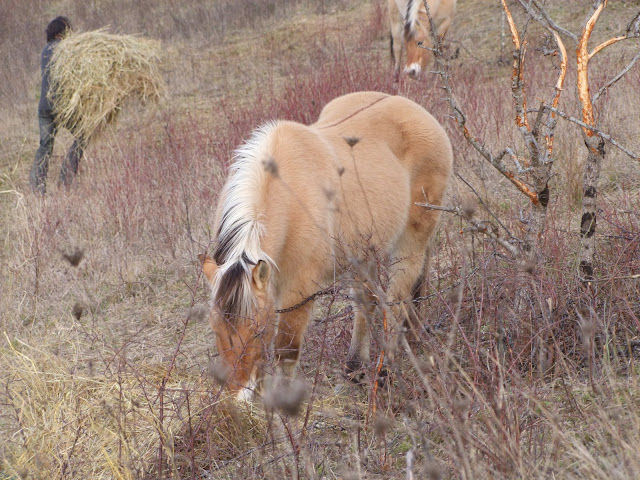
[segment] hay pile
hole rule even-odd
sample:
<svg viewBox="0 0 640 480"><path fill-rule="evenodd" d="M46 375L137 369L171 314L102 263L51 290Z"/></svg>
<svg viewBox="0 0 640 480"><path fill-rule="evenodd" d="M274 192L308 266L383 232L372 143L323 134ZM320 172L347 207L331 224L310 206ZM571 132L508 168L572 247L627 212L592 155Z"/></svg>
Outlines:
<svg viewBox="0 0 640 480"><path fill-rule="evenodd" d="M75 136L89 141L107 125L115 120L125 100L134 96L145 102L150 100L157 101L164 93L165 87L158 68L161 57L161 50L159 42L130 35L112 34L99 30L65 36L55 48L50 65L50 97L53 101L55 114L60 125L70 130Z"/></svg>
<svg viewBox="0 0 640 480"><path fill-rule="evenodd" d="M83 360L71 359L50 351L57 349L53 344L32 346L17 339L10 340L6 334L0 341L0 370L4 374L0 392L0 432L5 443L0 443L0 480L27 478L35 479L58 478L82 479L101 478L151 478L150 473L157 467L158 449L162 444L164 458L171 469L189 468L189 460L194 454L203 465L211 464L209 451L217 453L216 461L234 458L265 436L266 422L260 414L252 415L237 408L233 402L218 400L212 402L212 384L199 377L182 373L169 378L162 408L153 393L166 371L166 365L142 363L144 370L131 369L122 363L115 369L99 360L91 363L91 369ZM198 424L202 429L191 444L191 427ZM186 402L183 391L190 394ZM160 407L165 418L160 419ZM210 417L201 420L211 410Z"/></svg>

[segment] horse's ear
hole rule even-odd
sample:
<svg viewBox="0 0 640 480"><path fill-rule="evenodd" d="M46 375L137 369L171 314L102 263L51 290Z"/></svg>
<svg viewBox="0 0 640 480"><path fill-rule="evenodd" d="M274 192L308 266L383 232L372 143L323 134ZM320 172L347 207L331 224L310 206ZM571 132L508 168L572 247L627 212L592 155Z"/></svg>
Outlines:
<svg viewBox="0 0 640 480"><path fill-rule="evenodd" d="M213 283L214 278L218 268L217 264L211 258L204 254L199 254L198 258L202 266L203 273L204 273L209 283Z"/></svg>
<svg viewBox="0 0 640 480"><path fill-rule="evenodd" d="M259 291L265 291L267 288L271 273L271 269L268 263L262 260L260 260L253 268L252 272L253 284Z"/></svg>

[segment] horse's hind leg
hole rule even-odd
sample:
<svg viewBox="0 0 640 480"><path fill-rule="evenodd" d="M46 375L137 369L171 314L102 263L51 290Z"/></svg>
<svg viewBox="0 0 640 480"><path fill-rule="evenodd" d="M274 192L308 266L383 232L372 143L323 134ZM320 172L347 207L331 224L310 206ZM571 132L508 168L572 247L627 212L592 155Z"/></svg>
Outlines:
<svg viewBox="0 0 640 480"><path fill-rule="evenodd" d="M422 320L426 315L426 309L424 303L424 299L427 294L427 277L430 267L431 247L429 246L425 250L424 264L420 274L414 283L412 290L412 302L410 310L410 318L409 318L411 330L415 335L418 340L420 335L424 328Z"/></svg>
<svg viewBox="0 0 640 480"><path fill-rule="evenodd" d="M411 329L418 339L423 327L419 312L414 306L414 295L416 287L418 281L423 280L426 274L425 267L429 253L428 244L436 221L429 218L429 221L422 225L423 229L409 229L397 245L394 254L395 260L389 270L390 283L389 288L389 299L393 318L390 322L390 330L393 335L397 335L400 329L406 326ZM389 361L392 361L394 355L393 346L388 353Z"/></svg>
<svg viewBox="0 0 640 480"><path fill-rule="evenodd" d="M354 307L354 323L350 346L347 357L345 372L350 379L355 382L360 382L364 377L364 369L370 359L370 341L369 320L373 312L374 306L374 297L369 293L365 291L366 287L363 284L360 288L351 287L351 295L355 298Z"/></svg>

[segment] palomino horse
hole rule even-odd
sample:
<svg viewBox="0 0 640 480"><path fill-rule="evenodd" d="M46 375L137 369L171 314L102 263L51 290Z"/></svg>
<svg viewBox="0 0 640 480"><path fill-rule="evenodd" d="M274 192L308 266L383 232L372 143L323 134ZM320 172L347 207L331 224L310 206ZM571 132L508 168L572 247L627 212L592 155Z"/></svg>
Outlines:
<svg viewBox="0 0 640 480"><path fill-rule="evenodd" d="M390 24L390 33L391 55L395 65L394 74L396 79L399 77L402 53L406 46L407 57L404 68L404 73L415 79L424 71L432 56L432 52L428 48L432 47L430 28L429 22L423 0L388 0ZM441 39L445 36L452 22L456 8L457 0L427 0L429 10ZM421 48L420 43L427 48Z"/></svg>
<svg viewBox="0 0 640 480"><path fill-rule="evenodd" d="M293 372L312 310L314 293L335 279L340 272L371 254L373 248L391 257L389 301L408 299L425 263L425 253L439 216L437 211L415 206L416 201L440 205L452 171L452 151L449 139L441 125L422 107L407 99L375 92L359 92L339 97L325 106L317 122L310 126L288 121L275 121L258 128L247 142L237 149L228 179L221 193L216 220L217 241L212 258L201 256L204 272L212 288L212 313L210 321L216 336L218 352L228 374L227 386L241 398L249 397L262 376L262 367L271 355L288 376ZM369 328L364 311L357 307L348 364L369 364Z"/></svg>

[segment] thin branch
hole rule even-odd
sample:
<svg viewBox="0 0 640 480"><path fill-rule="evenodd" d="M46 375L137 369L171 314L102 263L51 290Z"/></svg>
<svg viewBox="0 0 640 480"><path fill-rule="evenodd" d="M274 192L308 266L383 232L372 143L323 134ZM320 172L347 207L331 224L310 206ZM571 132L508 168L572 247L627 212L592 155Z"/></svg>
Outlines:
<svg viewBox="0 0 640 480"><path fill-rule="evenodd" d="M490 210L486 204L477 192L470 183L465 180L460 174L456 173L456 176L467 185L470 190L475 194L481 204L487 211L505 231L506 231L510 238L514 238L511 232L507 228L494 213Z"/></svg>
<svg viewBox="0 0 640 480"><path fill-rule="evenodd" d="M557 114L564 119L574 123L591 132L591 135L596 134L610 143L634 160L640 160L640 156L629 150L608 134L593 126L587 124L582 121L564 113L562 111L545 104L544 107Z"/></svg>
<svg viewBox="0 0 640 480"><path fill-rule="evenodd" d="M640 35L640 10L629 24L626 30L626 35L630 38L635 37L639 37Z"/></svg>
<svg viewBox="0 0 640 480"><path fill-rule="evenodd" d="M599 52L605 48L627 38L626 36L620 36L612 38L611 38L602 43L596 47L594 49L589 55L589 59L590 59Z"/></svg>
<svg viewBox="0 0 640 480"><path fill-rule="evenodd" d="M560 32L577 42L577 36L571 32L559 26L554 22L540 3L536 0L519 0L520 3L530 16L532 18L550 31L553 35L562 58L560 68L560 74L556 83L556 93L552 102L552 105L557 108L560 96L563 90L563 86L567 70L567 56L566 49L559 35ZM554 133L557 121L553 112L547 119L544 124L545 132L544 136L546 144L547 150L544 156L538 155L533 157L537 164L536 166L548 163L551 157L553 150ZM538 138L538 127L542 122L544 113L541 109L534 125L534 138ZM506 9L506 2L503 0L503 10Z"/></svg>
<svg viewBox="0 0 640 480"><path fill-rule="evenodd" d="M557 108L559 103L559 99L562 92L567 70L567 53L564 44L558 34L554 30L553 32L554 38L562 56L560 68L560 74L555 87L556 91L552 104L553 108ZM551 157L553 149L553 142L554 138L553 136L556 124L555 113L552 113L548 121L545 125L547 130L545 137L547 145L548 156Z"/></svg>
<svg viewBox="0 0 640 480"><path fill-rule="evenodd" d="M431 210L435 210L450 213L452 213L457 216L465 217L461 211L459 207L449 207L437 205L429 204L430 203L415 202L414 204L417 206L423 207Z"/></svg>
<svg viewBox="0 0 640 480"><path fill-rule="evenodd" d="M636 54L630 62L622 71L606 84L593 96L592 101L595 103L606 90L622 78L625 74L629 72L637 60L640 59L640 53Z"/></svg>
<svg viewBox="0 0 640 480"><path fill-rule="evenodd" d="M531 170L530 162L525 158L517 155L510 147L505 148L505 152L509 154L517 168L517 172L520 174L526 173ZM522 166L524 163L524 167Z"/></svg>
<svg viewBox="0 0 640 480"><path fill-rule="evenodd" d="M596 54L603 49L620 41L634 38L638 38L640 36L639 27L640 13L639 11L629 24L626 29L624 34L612 38L604 42L599 45L590 53L589 58L593 57Z"/></svg>
<svg viewBox="0 0 640 480"><path fill-rule="evenodd" d="M507 20L511 31L513 44L516 50L520 50L521 46L519 35L516 28L515 23L511 14L506 4L506 0L502 0L503 9L507 17Z"/></svg>
<svg viewBox="0 0 640 480"><path fill-rule="evenodd" d="M506 15L512 36L512 40L514 45L514 58L512 70L512 90L515 101L516 115L516 124L521 131L528 145L530 144L529 133L531 129L528 123L528 118L526 114L526 99L523 78L524 54L524 45L521 40L511 13L506 4L506 0L502 0L503 9Z"/></svg>
<svg viewBox="0 0 640 480"><path fill-rule="evenodd" d="M518 249L507 241L500 237L494 232L487 228L487 225L475 220L468 215L464 214L459 207L447 207L418 202L415 202L416 205L424 208L452 213L462 218L469 223L471 230L484 234L495 241L515 257L519 255Z"/></svg>
<svg viewBox="0 0 640 480"><path fill-rule="evenodd" d="M633 274L631 275L621 276L609 277L596 279L592 279L589 281L594 282L606 282L614 280L621 280L636 279L640 279L640 274Z"/></svg>
<svg viewBox="0 0 640 480"><path fill-rule="evenodd" d="M539 3L537 0L519 0L520 3L530 16L540 24L555 32L562 34L570 38L575 42L578 42L578 37L574 33L561 27L554 22L543 7ZM532 3L537 10L537 11L530 7Z"/></svg>

